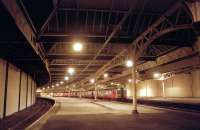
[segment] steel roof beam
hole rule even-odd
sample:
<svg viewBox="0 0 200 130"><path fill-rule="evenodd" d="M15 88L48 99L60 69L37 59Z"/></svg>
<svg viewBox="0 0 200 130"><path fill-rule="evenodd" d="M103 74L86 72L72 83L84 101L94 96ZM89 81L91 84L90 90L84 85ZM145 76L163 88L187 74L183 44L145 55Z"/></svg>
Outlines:
<svg viewBox="0 0 200 130"><path fill-rule="evenodd" d="M44 33L44 32L47 27L49 23L56 13L60 2L62 1L60 0L57 1L59 2L55 3L54 2L54 7L51 13L50 13L48 17L42 26L39 33L38 32L38 37L37 40L39 38L42 33Z"/></svg>
<svg viewBox="0 0 200 130"><path fill-rule="evenodd" d="M76 11L91 12L97 12L101 13L102 12L107 13L111 12L112 13L120 13L124 14L128 13L128 10L123 10L125 11L121 10L113 10L115 9L110 10L106 9L108 10L104 9L91 9L77 8L65 8L61 7L57 10L62 11ZM153 15L158 16L160 15L160 13L150 12L144 12L143 14L149 15ZM136 15L141 12L134 12L136 11L132 12L132 14Z"/></svg>
<svg viewBox="0 0 200 130"><path fill-rule="evenodd" d="M168 17L169 17L180 8L181 8L183 3L179 1L179 2L174 5L167 11L157 20L151 26L138 37L134 40L130 46L130 51L132 51L131 55L133 55L135 61L137 61L142 55L149 45L151 45L152 42L159 37L170 32L183 29L190 29L192 28L192 24L190 23L182 24L178 25L177 21L174 25L168 23L169 21ZM106 71L118 65L123 64L123 63L126 59L127 56L126 51L128 50L123 50L111 60L97 71L93 77L95 76L96 78ZM85 82L89 79L86 79L81 82ZM167 24L169 25L167 26L163 26ZM90 78L89 76L88 78Z"/></svg>
<svg viewBox="0 0 200 130"><path fill-rule="evenodd" d="M65 73L68 71L66 69L60 68L54 68L52 69L51 67L50 71L51 73L62 72L60 73ZM117 72L121 72L121 70L119 69L111 69L113 70L109 70L108 73L111 72L112 73ZM92 73L96 71L96 69L90 69L84 72L91 72ZM82 69L77 69L76 67L76 72L80 72L81 70Z"/></svg>
<svg viewBox="0 0 200 130"><path fill-rule="evenodd" d="M51 65L48 67L57 68L61 68L74 67L85 67L86 65L75 64L71 65L62 65L56 64L58 65ZM90 66L95 66L99 67L103 65L101 64L94 64Z"/></svg>
<svg viewBox="0 0 200 130"><path fill-rule="evenodd" d="M85 60L91 59L95 56L91 55L77 55L71 56L73 55L69 56L71 55L61 55L57 54L59 55L49 55L46 57L50 60L55 59L73 59L80 60L87 59ZM108 56L102 55L104 56L100 56L96 59L99 60L109 60L113 58L115 56Z"/></svg>
<svg viewBox="0 0 200 130"><path fill-rule="evenodd" d="M17 0L2 0L2 2L14 20L17 26L24 36L28 42L27 42L33 49L36 52L43 62L44 63L47 70L49 72L48 66L48 62L46 58L46 55L44 51L40 45L41 44L35 41L36 37L36 35L30 24L27 20L26 16L25 15L19 6ZM27 13L26 15L28 15Z"/></svg>
<svg viewBox="0 0 200 130"><path fill-rule="evenodd" d="M97 58L100 54L102 51L107 45L111 40L113 37L117 32L129 16L132 12L133 11L133 7L135 6L131 6L126 14L124 14L123 18L122 18L118 24L117 24L109 35L106 40L102 46L98 51L97 53L93 58L89 64L83 69L81 73L82 73L86 70L87 70L89 66L93 63L93 61L97 59Z"/></svg>
<svg viewBox="0 0 200 130"><path fill-rule="evenodd" d="M49 65L51 66L52 65L56 65L60 66L58 65L69 66L75 66L78 65L76 66L83 65L87 65L88 62L84 63L70 63L72 62L66 63L68 62L64 63L57 63L53 62ZM105 63L102 62L97 63L91 64L95 66L96 65L103 65Z"/></svg>

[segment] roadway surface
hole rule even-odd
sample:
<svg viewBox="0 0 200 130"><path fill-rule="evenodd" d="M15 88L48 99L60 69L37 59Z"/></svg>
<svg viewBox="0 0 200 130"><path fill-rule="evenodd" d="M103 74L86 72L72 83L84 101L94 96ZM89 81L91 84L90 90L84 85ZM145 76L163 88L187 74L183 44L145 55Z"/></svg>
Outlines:
<svg viewBox="0 0 200 130"><path fill-rule="evenodd" d="M83 99L65 98L56 98L57 102L60 102L60 107L58 111L54 115L50 117L44 125L43 124L42 130L200 130L200 114L195 113L178 111L165 109L160 109L152 107L146 106L138 106L139 114L137 115L131 115L132 105L125 103L112 102L104 101L98 101L94 103L90 100Z"/></svg>

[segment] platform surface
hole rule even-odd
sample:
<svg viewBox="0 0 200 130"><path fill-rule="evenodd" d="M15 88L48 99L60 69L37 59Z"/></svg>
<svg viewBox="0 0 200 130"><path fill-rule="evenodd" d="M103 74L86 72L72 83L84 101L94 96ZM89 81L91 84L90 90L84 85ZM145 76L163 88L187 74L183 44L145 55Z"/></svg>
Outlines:
<svg viewBox="0 0 200 130"><path fill-rule="evenodd" d="M132 104L114 102L102 101L98 101L92 104L92 100L79 99L67 98L57 98L56 100L61 103L60 109L54 115L49 118L42 128L42 130L200 130L200 115L195 113L178 111L163 109L157 109L153 107L143 106L138 106L139 115L132 115Z"/></svg>

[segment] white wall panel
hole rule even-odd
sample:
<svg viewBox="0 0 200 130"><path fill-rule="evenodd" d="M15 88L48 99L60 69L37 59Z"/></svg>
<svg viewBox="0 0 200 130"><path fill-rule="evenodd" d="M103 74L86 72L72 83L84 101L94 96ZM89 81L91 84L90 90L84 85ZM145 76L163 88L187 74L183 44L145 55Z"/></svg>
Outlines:
<svg viewBox="0 0 200 130"><path fill-rule="evenodd" d="M132 87L130 83L128 83L127 82L126 87L127 92L125 93L128 95L126 95L128 99L132 99L133 92Z"/></svg>
<svg viewBox="0 0 200 130"><path fill-rule="evenodd" d="M28 108L31 104L31 84L32 80L30 76L28 76L28 89L27 102L27 106Z"/></svg>
<svg viewBox="0 0 200 130"><path fill-rule="evenodd" d="M20 102L20 110L24 110L22 109L26 108L26 93L27 89L26 91L27 87L27 77L26 73L22 72L21 77L21 89Z"/></svg>
<svg viewBox="0 0 200 130"><path fill-rule="evenodd" d="M180 74L178 75L177 75L164 81L165 85L166 98L167 97L192 97L192 78L191 74Z"/></svg>
<svg viewBox="0 0 200 130"><path fill-rule="evenodd" d="M193 95L196 97L200 96L200 77L200 72L192 72L192 74L186 73L188 74L179 74L171 78L164 80L164 93L163 95L163 90L162 81L156 80L148 80L140 82L137 85L137 96L140 97L162 97L164 94L166 98L167 97L192 97ZM127 87L127 89L131 89L131 87Z"/></svg>
<svg viewBox="0 0 200 130"><path fill-rule="evenodd" d="M192 72L192 81L193 95L195 97L200 97L200 70L196 70Z"/></svg>
<svg viewBox="0 0 200 130"><path fill-rule="evenodd" d="M19 86L20 72L17 68L10 64L9 63L8 75L8 79L7 94L6 110L6 116L9 115L13 114L13 113L18 111L19 95Z"/></svg>
<svg viewBox="0 0 200 130"><path fill-rule="evenodd" d="M140 82L137 84L137 96L140 97L158 97L162 94L160 94L161 87L159 85L159 81L157 80L148 80Z"/></svg>
<svg viewBox="0 0 200 130"><path fill-rule="evenodd" d="M34 83L32 79L31 82L31 96L30 94L31 98L31 106L33 103L33 95Z"/></svg>
<svg viewBox="0 0 200 130"><path fill-rule="evenodd" d="M3 116L4 101L4 97L5 85L5 80L6 66L6 62L4 60L0 59L0 118L4 117Z"/></svg>
<svg viewBox="0 0 200 130"><path fill-rule="evenodd" d="M5 116L11 115L12 114L16 112L18 112L18 110L22 110L29 106L30 106L35 103L35 88L36 86L35 81L32 80L30 76L28 76L28 83L27 80L27 75L26 73L21 71L21 87L20 84L20 69L11 64L9 64L8 72L7 87L5 82L6 80L6 61L0 59L0 118L3 118L4 112L4 100L6 100L5 107ZM5 88L5 87L7 88L7 93ZM6 91L6 96L5 94Z"/></svg>
<svg viewBox="0 0 200 130"><path fill-rule="evenodd" d="M35 81L33 81L33 85L32 96L32 104L36 103L35 102L35 90L36 86Z"/></svg>

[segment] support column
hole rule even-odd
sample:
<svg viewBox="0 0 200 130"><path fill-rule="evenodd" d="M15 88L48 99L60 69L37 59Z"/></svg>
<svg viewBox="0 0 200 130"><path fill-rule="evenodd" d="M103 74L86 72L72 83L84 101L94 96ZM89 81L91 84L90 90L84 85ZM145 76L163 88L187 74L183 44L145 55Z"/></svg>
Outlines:
<svg viewBox="0 0 200 130"><path fill-rule="evenodd" d="M95 101L97 101L97 83L93 84L95 85L94 98Z"/></svg>
<svg viewBox="0 0 200 130"><path fill-rule="evenodd" d="M133 96L133 108L132 112L133 114L137 114L138 113L137 108L137 98L136 85L136 67L135 62L133 66L131 69L132 78L132 82Z"/></svg>

